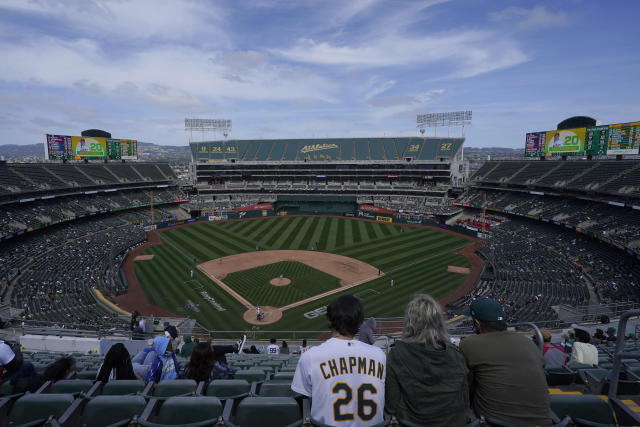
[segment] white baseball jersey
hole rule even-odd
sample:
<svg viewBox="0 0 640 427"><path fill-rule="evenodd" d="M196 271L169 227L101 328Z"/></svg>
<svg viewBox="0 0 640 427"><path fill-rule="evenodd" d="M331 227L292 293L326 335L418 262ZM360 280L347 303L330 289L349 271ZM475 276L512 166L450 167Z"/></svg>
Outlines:
<svg viewBox="0 0 640 427"><path fill-rule="evenodd" d="M319 346L315 346L302 354L297 365L291 387L295 392L312 397L311 416L314 420L327 424L349 427L354 426L367 426L382 422L385 397L386 357L380 348L355 340L332 338Z"/></svg>
<svg viewBox="0 0 640 427"><path fill-rule="evenodd" d="M266 352L266 354L270 354L271 355L276 354L280 354L280 349L277 344L271 344L267 347Z"/></svg>

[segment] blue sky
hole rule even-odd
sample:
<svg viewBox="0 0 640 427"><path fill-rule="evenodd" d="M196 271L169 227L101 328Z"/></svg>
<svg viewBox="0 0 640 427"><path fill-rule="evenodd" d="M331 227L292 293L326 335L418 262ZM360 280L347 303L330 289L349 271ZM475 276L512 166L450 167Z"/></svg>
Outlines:
<svg viewBox="0 0 640 427"><path fill-rule="evenodd" d="M85 128L108 129L114 136L177 146L189 143L183 127L184 117L233 119L233 138L286 138L416 135L416 113L473 110L473 125L467 128L467 146L524 147L525 132L553 129L560 120L575 115L592 115L605 124L640 120L639 1L591 0L540 1L489 0L295 0L207 1L187 0L0 0L0 143L27 144L44 141L44 133L75 135Z"/></svg>

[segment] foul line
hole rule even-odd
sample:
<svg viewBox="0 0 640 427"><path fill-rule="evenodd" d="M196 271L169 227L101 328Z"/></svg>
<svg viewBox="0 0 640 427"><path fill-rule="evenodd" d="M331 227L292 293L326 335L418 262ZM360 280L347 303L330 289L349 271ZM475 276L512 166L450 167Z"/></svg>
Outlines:
<svg viewBox="0 0 640 427"><path fill-rule="evenodd" d="M213 281L221 287L225 291L248 309L254 309L255 307L247 300L238 293L231 288L215 276L211 274L199 266L197 268Z"/></svg>

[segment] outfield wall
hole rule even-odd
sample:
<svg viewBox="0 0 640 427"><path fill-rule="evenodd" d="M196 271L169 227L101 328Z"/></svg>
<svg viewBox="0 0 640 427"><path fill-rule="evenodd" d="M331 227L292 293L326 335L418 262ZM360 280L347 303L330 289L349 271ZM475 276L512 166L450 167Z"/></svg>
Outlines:
<svg viewBox="0 0 640 427"><path fill-rule="evenodd" d="M470 230L466 228L455 225L448 225L443 222L440 223L431 219L412 219L405 215L392 214L388 211L380 208L382 212L373 212L369 210L364 211L359 209L357 213L347 212L342 215L337 215L333 210L317 210L309 212L305 211L303 212L297 211L289 215L284 211L277 211L273 209L236 211L223 213L216 215L202 216L178 221L172 220L145 227L145 231L168 228L180 225L203 222L211 222L246 219L265 218L280 216L296 216L301 214L307 216L340 216L364 219L382 223L433 226L449 230L472 237L479 237L477 231Z"/></svg>

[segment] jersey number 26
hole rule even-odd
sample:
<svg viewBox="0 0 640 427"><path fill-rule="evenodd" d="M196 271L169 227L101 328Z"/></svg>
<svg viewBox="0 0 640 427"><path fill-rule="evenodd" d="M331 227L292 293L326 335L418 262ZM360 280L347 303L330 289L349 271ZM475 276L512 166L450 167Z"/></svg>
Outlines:
<svg viewBox="0 0 640 427"><path fill-rule="evenodd" d="M376 388L371 383L362 383L357 390L357 416L363 421L368 421L374 418L377 412L377 403L373 400L365 398L365 391L375 395L377 392ZM349 384L342 382L337 382L332 389L333 394L342 394L344 391L344 397L337 398L333 405L334 421L346 421L354 419L354 413L343 413L341 407L350 404L353 398L353 390Z"/></svg>

